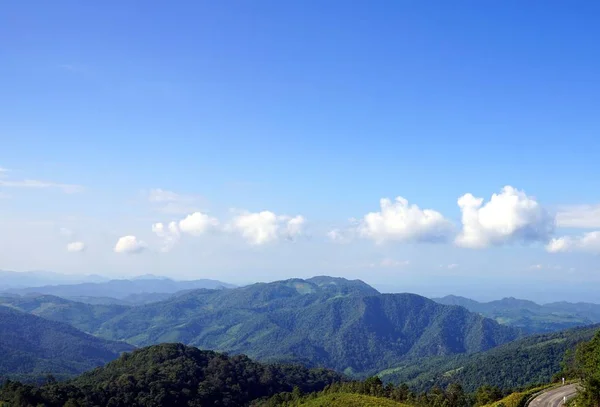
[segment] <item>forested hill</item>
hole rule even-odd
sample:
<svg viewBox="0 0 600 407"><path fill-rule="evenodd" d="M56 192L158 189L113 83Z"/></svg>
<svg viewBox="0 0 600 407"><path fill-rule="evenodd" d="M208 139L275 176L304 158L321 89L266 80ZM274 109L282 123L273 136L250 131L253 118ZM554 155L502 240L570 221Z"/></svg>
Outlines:
<svg viewBox="0 0 600 407"><path fill-rule="evenodd" d="M291 392L296 386L300 392L318 391L334 381L340 382L344 378L333 371L321 369L310 370L299 366L260 364L242 355L228 356L210 351L203 351L180 344L163 344L137 350L130 354L126 354L105 366L84 374L70 382L49 384L40 388L13 383L6 384L0 391L0 399L12 405L81 406L141 407L146 406L246 406L253 400L274 395L280 392ZM16 404L17 399L21 404Z"/></svg>
<svg viewBox="0 0 600 407"><path fill-rule="evenodd" d="M479 313L487 317L494 319L499 323L516 327L528 333L554 332L574 327L588 325L600 322L600 304L559 302L541 305L534 302L510 297L488 302L479 302L463 297L451 295L441 298L436 298L432 300L445 305L461 305L470 311Z"/></svg>
<svg viewBox="0 0 600 407"><path fill-rule="evenodd" d="M407 361L395 367L382 371L379 376L385 381L408 384L413 389L421 391L437 386L444 388L451 383L460 383L466 391L472 392L483 385L491 385L506 390L538 384L548 383L560 370L566 351L573 350L579 343L590 340L600 328L600 324L555 333L532 335L497 347L484 352L468 355L457 355Z"/></svg>
<svg viewBox="0 0 600 407"><path fill-rule="evenodd" d="M51 321L2 306L0 306L0 378L8 376L33 379L51 372L57 376L78 374L82 372L104 364L118 357L121 352L132 350L132 346L127 344L109 341L86 334L68 325Z"/></svg>

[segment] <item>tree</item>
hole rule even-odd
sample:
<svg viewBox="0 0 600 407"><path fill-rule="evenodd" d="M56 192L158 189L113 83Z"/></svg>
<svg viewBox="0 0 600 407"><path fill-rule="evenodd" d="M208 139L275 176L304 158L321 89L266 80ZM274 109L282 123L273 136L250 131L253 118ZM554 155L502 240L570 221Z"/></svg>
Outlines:
<svg viewBox="0 0 600 407"><path fill-rule="evenodd" d="M493 387L488 385L485 385L478 388L475 395L475 406L480 406L484 405L489 404L502 398L502 393L497 387Z"/></svg>
<svg viewBox="0 0 600 407"><path fill-rule="evenodd" d="M600 330L591 341L582 343L577 346L575 354L575 369L579 377L582 388L578 397L578 405L585 407L600 407Z"/></svg>

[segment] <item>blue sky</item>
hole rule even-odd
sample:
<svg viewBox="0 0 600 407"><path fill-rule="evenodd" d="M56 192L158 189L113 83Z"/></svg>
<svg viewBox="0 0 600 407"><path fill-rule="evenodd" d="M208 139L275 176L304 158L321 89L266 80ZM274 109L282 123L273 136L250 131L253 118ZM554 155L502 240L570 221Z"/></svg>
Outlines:
<svg viewBox="0 0 600 407"><path fill-rule="evenodd" d="M390 289L435 295L452 292L482 298L521 294L544 300L555 296L600 301L584 288L600 278L600 192L597 170L600 95L597 17L600 7L597 2L563 2L383 1L375 2L309 1L139 2L23 1L0 4L0 168L0 230L0 269L48 269L70 273L96 273L118 276L150 272L177 277L211 277L238 283L325 274L359 278ZM468 193L488 204L493 194L501 194L497 204L482 212L472 205L466 222L456 200ZM380 209L381 198L391 199L391 213ZM428 217L424 209L435 211L440 219ZM400 195L408 205L393 200ZM502 195L505 185L515 188Z"/></svg>

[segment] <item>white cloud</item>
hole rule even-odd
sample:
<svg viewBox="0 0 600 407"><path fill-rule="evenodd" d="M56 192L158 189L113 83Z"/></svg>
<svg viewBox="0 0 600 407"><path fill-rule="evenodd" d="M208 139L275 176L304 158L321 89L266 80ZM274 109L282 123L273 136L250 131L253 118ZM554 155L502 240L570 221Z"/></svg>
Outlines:
<svg viewBox="0 0 600 407"><path fill-rule="evenodd" d="M360 235L374 240L378 243L393 240L403 242L442 241L447 239L452 232L452 224L439 212L429 209L421 209L415 204L409 205L408 200L398 196L394 202L385 198L380 200L381 211L368 213L362 220L358 228Z"/></svg>
<svg viewBox="0 0 600 407"><path fill-rule="evenodd" d="M489 202L484 205L483 198L477 198L468 192L457 200L462 213L462 230L455 240L456 245L471 248L480 248L518 241L547 241L554 230L554 220L538 202L524 193L510 186L505 186L500 194L493 194Z"/></svg>
<svg viewBox="0 0 600 407"><path fill-rule="evenodd" d="M455 263L447 265L447 268L450 269L456 269L459 265Z"/></svg>
<svg viewBox="0 0 600 407"><path fill-rule="evenodd" d="M14 180L0 180L0 186L6 187L21 188L28 188L41 189L54 188L62 190L65 193L70 194L79 192L83 190L83 186L71 184L66 184L51 182L36 180L27 179L25 180L16 181Z"/></svg>
<svg viewBox="0 0 600 407"><path fill-rule="evenodd" d="M67 244L67 251L70 252L81 252L85 251L86 247L86 246L83 242L79 241L75 241Z"/></svg>
<svg viewBox="0 0 600 407"><path fill-rule="evenodd" d="M3 177L5 177L10 170L6 169L7 168L0 167L0 178Z"/></svg>
<svg viewBox="0 0 600 407"><path fill-rule="evenodd" d="M166 252L170 251L179 240L180 236L179 228L176 222L172 221L166 226L162 223L156 223L152 225L152 230L159 238L163 239L163 246L161 249L162 252Z"/></svg>
<svg viewBox="0 0 600 407"><path fill-rule="evenodd" d="M568 206L560 208L556 215L556 222L558 227L573 228L600 228L600 204L595 205L582 205Z"/></svg>
<svg viewBox="0 0 600 407"><path fill-rule="evenodd" d="M552 239L546 247L546 250L551 253L566 252L586 252L600 254L600 231L592 231L579 236L565 236Z"/></svg>
<svg viewBox="0 0 600 407"><path fill-rule="evenodd" d="M331 241L338 242L342 242L346 240L343 232L339 229L333 229L328 232L327 231L327 236Z"/></svg>
<svg viewBox="0 0 600 407"><path fill-rule="evenodd" d="M197 236L201 235L219 226L219 221L215 218L203 213L199 212L195 212L189 215L185 218L179 221L179 228L182 232Z"/></svg>
<svg viewBox="0 0 600 407"><path fill-rule="evenodd" d="M306 221L303 216L298 215L288 220L287 219L286 228L286 234L288 239L292 240L298 236L301 235Z"/></svg>
<svg viewBox="0 0 600 407"><path fill-rule="evenodd" d="M219 220L201 212L194 212L178 222L172 220L169 224L164 224L160 222L152 225L152 232L154 233L163 240L163 246L160 251L166 252L170 251L177 243L180 239L182 233L186 233L195 236L199 236L215 229L219 226Z"/></svg>
<svg viewBox="0 0 600 407"><path fill-rule="evenodd" d="M335 243L341 244L345 244L349 243L356 237L358 226L361 223L355 219L350 219L351 226L343 229L335 228L331 230L326 233L326 237L331 241Z"/></svg>
<svg viewBox="0 0 600 407"><path fill-rule="evenodd" d="M121 253L132 254L139 253L146 249L147 246L145 242L138 240L136 236L128 235L130 236L124 236L119 238L113 250L117 253Z"/></svg>
<svg viewBox="0 0 600 407"><path fill-rule="evenodd" d="M282 237L292 240L302 234L303 227L305 223L305 219L301 216L290 217L285 215L277 215L269 210L255 213L244 212L234 217L226 229L238 231L249 243L256 245L262 245L277 240Z"/></svg>
<svg viewBox="0 0 600 407"><path fill-rule="evenodd" d="M543 267L543 265L539 264L533 264L535 265L531 265L529 268L533 270L541 270Z"/></svg>

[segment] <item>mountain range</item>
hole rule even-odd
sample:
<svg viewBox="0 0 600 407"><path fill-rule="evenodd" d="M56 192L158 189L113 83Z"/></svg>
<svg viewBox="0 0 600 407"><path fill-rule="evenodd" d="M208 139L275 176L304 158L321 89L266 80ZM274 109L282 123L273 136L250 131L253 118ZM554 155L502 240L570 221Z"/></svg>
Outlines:
<svg viewBox="0 0 600 407"><path fill-rule="evenodd" d="M489 302L479 302L463 297L450 295L442 298L432 298L436 302L446 305L456 305L464 307L469 310L493 319L502 324L516 327L527 333L553 332L574 327L600 323L600 304L558 302L541 305L531 301L513 298L511 297Z"/></svg>
<svg viewBox="0 0 600 407"><path fill-rule="evenodd" d="M104 303L118 303L123 301L130 303L137 303L131 299L135 296L153 294L172 294L180 291L204 288L213 289L232 288L236 286L215 280L204 279L185 281L177 281L166 278L158 278L154 276L146 276L130 280L123 279L100 282L89 282L77 284L68 284L37 286L21 288L4 289L6 293L23 295L30 294L42 294L58 296L69 299L104 298Z"/></svg>
<svg viewBox="0 0 600 407"><path fill-rule="evenodd" d="M36 287L54 284L75 284L89 282L97 283L109 280L99 275L69 275L46 271L30 271L20 272L0 270L0 290L4 290L12 288L17 288Z"/></svg>
<svg viewBox="0 0 600 407"><path fill-rule="evenodd" d="M70 324L77 328L106 339L124 341L137 346L143 346L166 342L179 342L205 349L245 354L262 361L299 362L307 366L324 366L351 375L364 375L379 371L409 358L480 352L520 337L519 331L457 306L446 306L415 294L383 294L361 281L321 276L305 280L295 279L222 290L201 289L188 292L162 301L140 306L95 305L66 300L55 296L4 297L0 300L5 304L50 319Z"/></svg>

